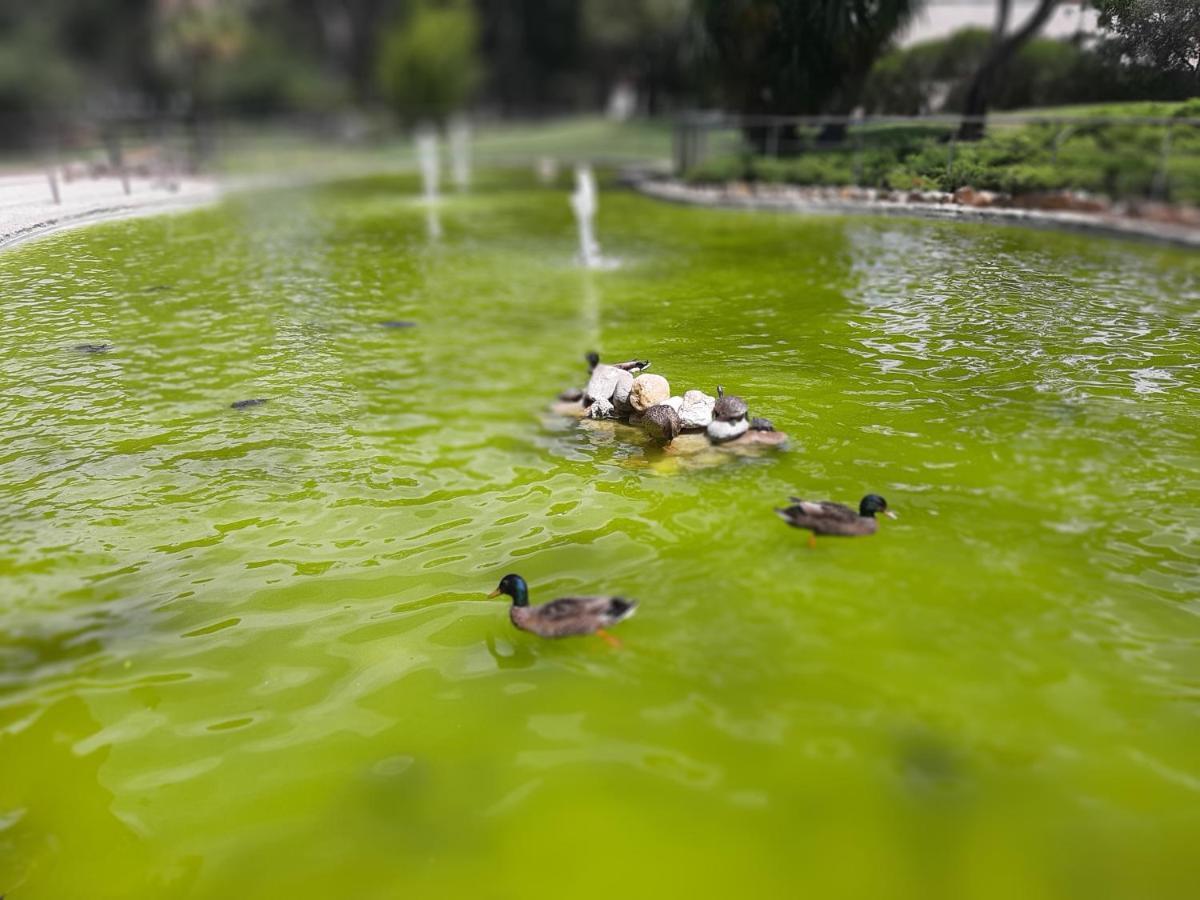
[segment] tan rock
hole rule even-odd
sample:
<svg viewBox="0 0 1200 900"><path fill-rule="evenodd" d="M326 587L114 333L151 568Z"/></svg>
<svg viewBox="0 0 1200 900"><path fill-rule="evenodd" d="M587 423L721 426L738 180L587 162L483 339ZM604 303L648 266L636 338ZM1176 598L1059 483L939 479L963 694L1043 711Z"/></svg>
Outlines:
<svg viewBox="0 0 1200 900"><path fill-rule="evenodd" d="M634 379L633 385L629 395L629 402L635 411L643 413L651 407L659 404L666 403L671 397L670 386L666 379L659 375L653 374L643 374Z"/></svg>

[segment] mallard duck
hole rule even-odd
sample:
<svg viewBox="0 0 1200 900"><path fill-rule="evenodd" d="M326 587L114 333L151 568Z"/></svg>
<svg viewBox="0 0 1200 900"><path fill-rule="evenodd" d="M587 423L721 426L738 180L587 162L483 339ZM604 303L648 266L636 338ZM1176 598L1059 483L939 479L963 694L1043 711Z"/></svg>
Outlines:
<svg viewBox="0 0 1200 900"><path fill-rule="evenodd" d="M681 428L679 416L671 406L666 404L658 404L651 407L644 412L641 423L643 428L658 444L663 445L669 444L679 435Z"/></svg>
<svg viewBox="0 0 1200 900"><path fill-rule="evenodd" d="M635 375L650 367L650 361L646 360L631 360L623 362L610 364L615 368L621 369ZM594 351L590 351L584 356L588 363L590 374L600 363L600 357L598 353Z"/></svg>
<svg viewBox="0 0 1200 900"><path fill-rule="evenodd" d="M614 596L576 596L559 598L537 606L529 605L528 587L523 577L517 574L507 574L500 582L496 589L488 595L489 599L504 595L511 597L510 619L516 628L549 638L596 634L614 646L619 643L606 629L633 615L637 606L636 601Z"/></svg>
<svg viewBox="0 0 1200 900"><path fill-rule="evenodd" d="M723 386L717 385L717 398L713 410L713 418L719 420L730 422L736 422L746 417L748 412L748 405L742 398L734 395L725 395Z"/></svg>
<svg viewBox="0 0 1200 900"><path fill-rule="evenodd" d="M874 534L879 526L875 516L879 512L893 519L898 517L889 509L885 499L875 494L868 494L861 500L858 511L844 505L829 501L807 501L791 496L792 505L774 510L790 526L810 530L809 545L814 548L816 534L836 536L862 536Z"/></svg>

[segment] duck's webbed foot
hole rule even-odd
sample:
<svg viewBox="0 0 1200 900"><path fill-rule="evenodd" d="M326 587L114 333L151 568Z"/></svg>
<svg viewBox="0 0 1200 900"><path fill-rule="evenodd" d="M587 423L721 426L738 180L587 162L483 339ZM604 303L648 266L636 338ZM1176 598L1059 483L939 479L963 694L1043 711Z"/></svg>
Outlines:
<svg viewBox="0 0 1200 900"><path fill-rule="evenodd" d="M623 646L622 642L618 638L602 628L596 630L595 634L613 648L619 648Z"/></svg>

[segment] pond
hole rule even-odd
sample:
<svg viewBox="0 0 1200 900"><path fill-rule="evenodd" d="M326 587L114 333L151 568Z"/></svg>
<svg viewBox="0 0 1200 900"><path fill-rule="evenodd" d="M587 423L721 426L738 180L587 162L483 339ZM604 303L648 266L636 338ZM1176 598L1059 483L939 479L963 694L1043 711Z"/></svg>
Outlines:
<svg viewBox="0 0 1200 900"><path fill-rule="evenodd" d="M1148 246L1008 228L861 218L779 216L670 207L610 188L603 194L597 233L617 269L579 270L565 189L497 173L431 211L404 176L236 196L211 209L60 234L0 255L0 373L0 894L20 898L563 896L1159 897L1188 897L1200 877L1200 328L1200 256ZM791 436L786 451L696 468L546 414L555 393L585 380L587 349L611 359L647 356L678 392L722 384ZM549 642L512 629L504 602L483 599L510 570L526 576L536 602L571 592L616 592L642 601L616 649L593 637ZM874 490L901 515L870 538L807 540L771 514L790 495L854 502Z"/></svg>

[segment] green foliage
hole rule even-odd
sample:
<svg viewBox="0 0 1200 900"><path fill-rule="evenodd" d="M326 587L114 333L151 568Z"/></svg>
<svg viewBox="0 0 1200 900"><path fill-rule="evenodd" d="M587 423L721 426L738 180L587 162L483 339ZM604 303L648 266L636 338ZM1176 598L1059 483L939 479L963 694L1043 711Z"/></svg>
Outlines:
<svg viewBox="0 0 1200 900"><path fill-rule="evenodd" d="M381 93L398 116L405 122L431 121L440 122L468 103L479 82L482 73L476 50L478 28L474 12L469 5L454 4L442 7L421 5L410 17L391 29L385 36L378 56L377 79Z"/></svg>
<svg viewBox="0 0 1200 900"><path fill-rule="evenodd" d="M698 0L725 106L747 113L815 113L834 110L847 111L856 104L863 79L877 58L919 5L915 0L881 0L868 4L858 2L832 3L827 0Z"/></svg>
<svg viewBox="0 0 1200 900"><path fill-rule="evenodd" d="M984 140L951 144L945 129L867 125L852 136L851 145L828 148L809 146L800 155L778 159L725 157L711 161L689 174L693 181L757 180L815 185L860 185L905 190L933 189L951 192L963 186L1016 194L1072 188L1119 197L1157 196L1164 184L1171 200L1200 204L1200 126L1173 126L1165 182L1161 176L1165 126L1133 123L1100 124L1083 120L1077 125L1037 124L993 127ZM1199 98L1182 105L1129 106L1129 115L1168 117L1177 110L1194 115L1200 107ZM1095 114L1117 115L1123 107L1107 106Z"/></svg>
<svg viewBox="0 0 1200 900"><path fill-rule="evenodd" d="M10 138L15 136L15 124L34 119L43 111L70 104L82 96L84 86L81 74L57 49L46 29L31 25L0 45L0 131L8 131Z"/></svg>
<svg viewBox="0 0 1200 900"><path fill-rule="evenodd" d="M327 77L313 61L279 46L277 38L269 33L257 33L249 37L246 51L214 73L212 89L214 100L222 110L244 115L263 115L284 111L326 111L334 109L346 100L344 87Z"/></svg>
<svg viewBox="0 0 1200 900"><path fill-rule="evenodd" d="M989 104L996 109L1013 109L1153 97L1180 99L1200 89L1200 84L1185 75L1119 58L1106 43L1087 48L1070 41L1036 38L1024 44L995 80ZM863 92L863 105L867 112L904 115L961 111L970 80L991 39L988 30L967 27L943 39L924 42L889 53L879 59L867 77Z"/></svg>
<svg viewBox="0 0 1200 900"><path fill-rule="evenodd" d="M1115 35L1111 48L1113 55L1132 59L1162 71L1175 71L1191 75L1194 84L1200 84L1200 4L1194 0L1094 0L1100 25Z"/></svg>

